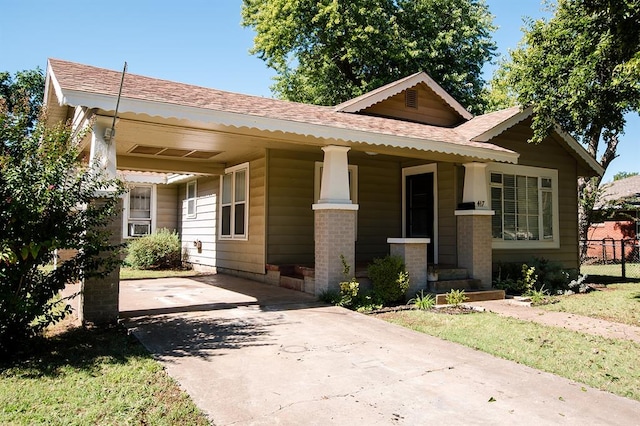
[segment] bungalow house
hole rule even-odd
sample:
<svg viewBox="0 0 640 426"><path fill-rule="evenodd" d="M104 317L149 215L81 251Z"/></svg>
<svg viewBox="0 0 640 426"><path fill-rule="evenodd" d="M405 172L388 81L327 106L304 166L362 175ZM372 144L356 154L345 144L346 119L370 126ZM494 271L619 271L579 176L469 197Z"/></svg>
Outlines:
<svg viewBox="0 0 640 426"><path fill-rule="evenodd" d="M574 139L558 128L539 145L529 144L532 109L513 108L474 117L424 72L417 73L336 106L315 106L221 91L130 74L124 75L115 135L110 133L122 77L120 72L50 58L47 69L45 101L49 121L70 120L76 126L92 126L82 146L88 158L96 160L113 176L120 170L161 173L172 177L160 185L171 190L139 191L141 199L159 200L161 192L175 198L176 224L187 258L194 266L277 284L285 266L299 265L314 269L313 278L298 284L301 290L317 294L336 287L342 276L341 254L350 265L363 264L392 252L404 256L416 290L426 286L426 263L461 267L484 288L491 288L492 265L498 262L525 261L535 255L561 262L567 268L579 267L577 216L577 178L602 174L602 169ZM133 234L148 228L129 213Z"/></svg>

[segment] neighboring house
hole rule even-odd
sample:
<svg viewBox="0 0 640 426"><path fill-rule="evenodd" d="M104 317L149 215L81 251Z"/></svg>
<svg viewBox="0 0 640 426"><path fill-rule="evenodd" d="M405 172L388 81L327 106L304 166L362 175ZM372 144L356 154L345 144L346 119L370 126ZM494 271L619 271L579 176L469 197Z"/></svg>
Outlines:
<svg viewBox="0 0 640 426"><path fill-rule="evenodd" d="M588 240L587 258L596 261L620 261L622 252L621 240L625 240L624 250L626 258L638 255L638 229L640 225L640 174L626 178L617 180L603 185L603 192L596 204L596 210L602 210L606 209L611 211L608 217L600 222L591 224L588 233Z"/></svg>
<svg viewBox="0 0 640 426"><path fill-rule="evenodd" d="M578 268L577 177L602 174L603 170L573 138L557 129L540 144L530 144L531 109L512 108L475 117L424 73L418 73L334 107L308 105L205 88L130 74L125 75L114 139L109 134L122 73L51 58L48 65L45 101L50 120L70 120L78 126L94 126L82 146L90 158L100 158L108 171L125 170L192 176L166 185L148 182L130 194L126 229L145 232L159 226L160 209L148 211L165 186L173 191L178 228L188 260L195 265L274 283L284 268L297 265L315 269L315 278L299 289L318 294L335 287L342 278L341 253L351 265L364 264L391 251L425 267L427 262L465 267L486 288L491 286L492 265L498 262L527 261L534 255L560 262L567 268ZM426 272L411 275L420 287L426 286Z"/></svg>

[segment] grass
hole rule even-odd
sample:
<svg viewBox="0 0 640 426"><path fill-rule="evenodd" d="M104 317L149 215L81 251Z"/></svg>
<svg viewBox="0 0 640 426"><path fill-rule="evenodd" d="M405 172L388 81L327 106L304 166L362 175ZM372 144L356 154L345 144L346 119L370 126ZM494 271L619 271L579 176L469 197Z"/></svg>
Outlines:
<svg viewBox="0 0 640 426"><path fill-rule="evenodd" d="M59 334L35 341L29 353L20 354L14 362L4 361L0 364L0 425L39 425L135 424L172 425L176 424L205 425L210 424L205 416L142 346L122 328L88 330L81 328L71 328Z"/></svg>
<svg viewBox="0 0 640 426"><path fill-rule="evenodd" d="M191 269L183 270L141 270L124 267L120 269L120 280L135 279L151 279L156 278L179 277L189 277L198 275L198 272Z"/></svg>
<svg viewBox="0 0 640 426"><path fill-rule="evenodd" d="M541 308L546 310L553 311L568 312L635 326L640 326L640 283L626 283L624 284L612 284L599 291L595 291L585 294L579 294L568 296L557 296L553 298L557 303L542 306Z"/></svg>
<svg viewBox="0 0 640 426"><path fill-rule="evenodd" d="M622 269L620 264L605 264L601 265L582 265L579 272L584 275L596 275L603 276L622 277ZM625 269L625 274L627 278L640 278L640 263L631 263L627 262Z"/></svg>
<svg viewBox="0 0 640 426"><path fill-rule="evenodd" d="M378 317L390 322L447 340L451 341L538 369L545 371L600 389L640 401L640 367L634 354L640 353L640 345L629 341L609 339L499 316L491 313L482 313L467 315L449 315L425 311L399 311L379 315Z"/></svg>

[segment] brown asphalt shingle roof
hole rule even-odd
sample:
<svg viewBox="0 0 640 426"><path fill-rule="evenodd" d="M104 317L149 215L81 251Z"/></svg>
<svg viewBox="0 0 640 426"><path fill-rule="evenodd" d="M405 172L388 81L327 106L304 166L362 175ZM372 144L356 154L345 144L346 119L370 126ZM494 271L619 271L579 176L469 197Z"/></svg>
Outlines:
<svg viewBox="0 0 640 426"><path fill-rule="evenodd" d="M511 109L477 117L456 128L446 128L392 119L337 112L331 107L304 104L229 92L131 74L126 74L123 85L122 98L190 107L284 120L305 124L312 124L382 134L455 144L504 152L512 152L506 149L489 143L472 141L473 137L499 124L514 113ZM55 59L49 59L49 63L55 78L62 90L68 90L103 95L116 96L120 86L121 72Z"/></svg>
<svg viewBox="0 0 640 426"><path fill-rule="evenodd" d="M603 185L604 190L598 204L601 206L605 203L615 201L626 200L630 202L636 202L640 200L640 175L638 175L614 181L610 183Z"/></svg>

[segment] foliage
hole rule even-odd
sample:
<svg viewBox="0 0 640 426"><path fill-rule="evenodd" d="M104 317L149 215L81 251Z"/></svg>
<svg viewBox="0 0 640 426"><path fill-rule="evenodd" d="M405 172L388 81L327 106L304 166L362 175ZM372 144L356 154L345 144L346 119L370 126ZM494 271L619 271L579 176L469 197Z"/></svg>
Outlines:
<svg viewBox="0 0 640 426"><path fill-rule="evenodd" d="M16 72L13 78L8 72L0 72L0 103L4 103L8 114L22 115L26 116L27 122L25 130L32 130L37 120L40 110L44 95L45 79L43 72L39 67L33 70L27 70Z"/></svg>
<svg viewBox="0 0 640 426"><path fill-rule="evenodd" d="M329 291L322 294L320 298L325 302L350 309L360 311L368 311L382 307L381 303L375 295L368 291L360 289L359 283L355 277L350 277L350 266L343 255L339 255L342 263L344 280L339 283L340 289L339 293Z"/></svg>
<svg viewBox="0 0 640 426"><path fill-rule="evenodd" d="M388 255L387 257L374 259L373 263L368 266L367 271L368 275L372 282L373 293L380 299L383 305L387 306L398 302L404 299L405 294L409 287L409 276L401 257Z"/></svg>
<svg viewBox="0 0 640 426"><path fill-rule="evenodd" d="M209 425L207 417L199 410L188 396L136 339L122 327L84 329L79 327L64 330L46 338L38 338L26 351L15 356L12 362L0 365L0 425L87 425L91 424L112 425Z"/></svg>
<svg viewBox="0 0 640 426"><path fill-rule="evenodd" d="M457 290L453 289L445 294L445 299L446 303L450 305L457 306L463 303L468 299L463 289Z"/></svg>
<svg viewBox="0 0 640 426"><path fill-rule="evenodd" d="M547 292L543 287L538 290L533 288L528 290L524 295L530 298L532 306L536 306L541 305L545 303L547 299Z"/></svg>
<svg viewBox="0 0 640 426"><path fill-rule="evenodd" d="M580 277L576 271L564 269L562 265L558 262L553 262L541 257L535 257L526 263L501 263L498 267L498 275L493 282L494 287L500 289L504 289L507 293L516 295L529 294L533 291L540 291L544 288L549 294L560 294L568 290L575 291L583 286L585 276ZM517 268L521 269L519 273L516 272Z"/></svg>
<svg viewBox="0 0 640 426"><path fill-rule="evenodd" d="M79 162L78 136L74 137L70 128L61 124L47 129L40 121L33 128L27 99L22 103L15 101L18 107L9 111L6 101L0 108L0 254L0 353L16 345L21 339L35 335L48 324L64 315L64 310L55 311L51 300L65 285L93 275L104 276L119 262L115 246L110 245L104 226L115 212L121 191L120 182L107 179ZM77 249L76 256L51 270L39 268L52 260L52 255L55 249Z"/></svg>
<svg viewBox="0 0 640 426"><path fill-rule="evenodd" d="M637 172L632 172L620 171L613 176L613 181L616 181L639 175L639 173Z"/></svg>
<svg viewBox="0 0 640 426"><path fill-rule="evenodd" d="M416 296L407 302L408 305L412 305L417 309L424 310L428 310L433 308L436 304L436 300L432 295L428 293L425 295L423 290L421 290L420 294L416 294Z"/></svg>
<svg viewBox="0 0 640 426"><path fill-rule="evenodd" d="M174 231L166 229L160 229L155 232L129 241L125 260L125 264L136 269L177 269L181 267L181 246L178 234Z"/></svg>
<svg viewBox="0 0 640 426"><path fill-rule="evenodd" d="M552 19L530 22L520 46L511 53L511 61L503 63L503 69L497 77L515 94L520 105L533 105L533 142L541 142L557 124L581 141L594 159L601 155L598 161L605 170L617 155L618 136L624 131L626 113L640 109L640 23L640 2L611 2L607 0L559 0ZM582 180L579 185L580 209L580 237L585 240L591 220L589 216L595 204L596 192L602 179L598 177ZM599 146L604 141L604 150Z"/></svg>
<svg viewBox="0 0 640 426"><path fill-rule="evenodd" d="M485 0L354 0L350 1L312 0L243 0L242 23L256 32L252 51L277 73L272 89L278 97L293 101L324 105L335 105L384 85L420 71L425 71L459 102L474 113L483 110L480 94L483 88L482 65L494 57L495 44L491 39L491 33L495 28Z"/></svg>

